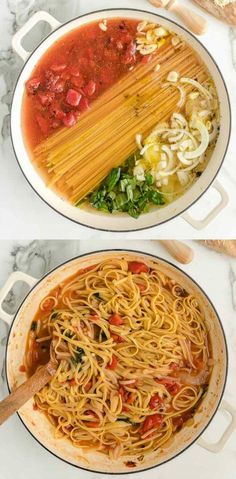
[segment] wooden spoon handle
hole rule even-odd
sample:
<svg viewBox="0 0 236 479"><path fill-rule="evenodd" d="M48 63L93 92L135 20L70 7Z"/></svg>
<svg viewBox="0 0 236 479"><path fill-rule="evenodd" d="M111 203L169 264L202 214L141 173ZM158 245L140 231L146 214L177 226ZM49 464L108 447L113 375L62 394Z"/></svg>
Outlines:
<svg viewBox="0 0 236 479"><path fill-rule="evenodd" d="M57 368L56 362L50 361L46 365L37 370L28 380L13 391L10 395L0 402L0 425L4 423L8 418L18 410L32 397L49 382L52 377L56 372L56 366Z"/></svg>
<svg viewBox="0 0 236 479"><path fill-rule="evenodd" d="M193 260L194 254L193 250L187 245L179 241L173 240L164 240L160 241L171 255L173 257L179 262L183 264L187 264L189 263Z"/></svg>
<svg viewBox="0 0 236 479"><path fill-rule="evenodd" d="M193 11L186 7L175 1L170 1L166 8L174 13L182 20L189 29L190 30L197 35L202 35L207 32L208 26L208 22L202 17Z"/></svg>

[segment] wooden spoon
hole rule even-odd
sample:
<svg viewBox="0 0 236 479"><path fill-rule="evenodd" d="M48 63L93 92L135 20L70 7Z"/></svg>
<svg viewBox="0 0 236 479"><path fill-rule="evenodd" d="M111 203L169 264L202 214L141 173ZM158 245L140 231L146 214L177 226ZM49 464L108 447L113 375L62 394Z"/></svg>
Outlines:
<svg viewBox="0 0 236 479"><path fill-rule="evenodd" d="M24 383L17 388L8 396L0 402L0 425L4 423L10 416L20 409L23 405L46 385L56 373L57 365L56 361L50 360L47 364L43 366L39 369Z"/></svg>
<svg viewBox="0 0 236 479"><path fill-rule="evenodd" d="M187 264L191 262L193 260L194 254L193 250L187 245L179 241L175 240L162 240L160 241L166 249L171 255L173 257L179 262L183 264Z"/></svg>
<svg viewBox="0 0 236 479"><path fill-rule="evenodd" d="M197 35L202 35L207 32L208 26L208 22L202 17L186 7L175 0L148 0L150 3L158 8L164 8L172 12L178 16L188 28L190 30Z"/></svg>

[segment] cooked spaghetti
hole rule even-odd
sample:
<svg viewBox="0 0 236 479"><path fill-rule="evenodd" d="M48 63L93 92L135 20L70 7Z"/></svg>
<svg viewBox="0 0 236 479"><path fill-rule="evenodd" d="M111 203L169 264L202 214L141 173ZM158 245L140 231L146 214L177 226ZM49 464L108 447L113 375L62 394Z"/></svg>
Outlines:
<svg viewBox="0 0 236 479"><path fill-rule="evenodd" d="M47 52L26 84L27 94L25 98L24 122L33 161L48 186L52 188L62 197L77 206L85 199L95 208L108 212L123 211L135 217L147 210L149 204L162 205L169 203L185 192L203 171L215 145L219 124L217 93L207 68L195 51L180 38L157 24L128 19L105 19L84 26L67 35ZM158 137L150 159L142 161L143 147L137 156L136 135L147 144L150 134L164 123L170 131L171 139ZM131 155L135 155L133 168L129 176L126 186L117 182L117 188L104 187L104 181L112 170L121 166ZM147 174L152 176L152 187L149 192L145 179ZM174 115L181 115L182 122L172 121ZM172 145L176 152L173 160ZM210 94L203 94L210 89Z"/></svg>
<svg viewBox="0 0 236 479"><path fill-rule="evenodd" d="M35 397L34 407L45 413L51 422L57 438L66 437L76 446L84 448L95 448L114 459L120 456L138 455L157 450L171 439L174 434L191 421L204 395L208 385L212 366L211 351L205 318L197 299L173 280L163 274L152 264L151 268L141 262L115 258L106 260L79 272L57 287L41 302L40 307L32 323L25 355L25 367L30 375L51 357L58 360L58 368L55 377Z"/></svg>

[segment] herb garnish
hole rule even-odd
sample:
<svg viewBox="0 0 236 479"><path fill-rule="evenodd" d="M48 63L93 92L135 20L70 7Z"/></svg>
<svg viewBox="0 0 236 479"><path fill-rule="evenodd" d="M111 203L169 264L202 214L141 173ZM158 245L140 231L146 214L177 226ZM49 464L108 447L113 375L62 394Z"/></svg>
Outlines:
<svg viewBox="0 0 236 479"><path fill-rule="evenodd" d="M101 184L98 189L89 196L88 201L97 209L103 211L112 213L116 211L125 212L137 219L141 213L148 211L151 204L158 205L164 205L165 202L162 194L157 191L153 185L154 183L154 179L151 173L147 173L144 181L137 180L133 175L133 170L136 161L139 157L139 153L135 153L120 167L112 169L110 173L107 177Z"/></svg>

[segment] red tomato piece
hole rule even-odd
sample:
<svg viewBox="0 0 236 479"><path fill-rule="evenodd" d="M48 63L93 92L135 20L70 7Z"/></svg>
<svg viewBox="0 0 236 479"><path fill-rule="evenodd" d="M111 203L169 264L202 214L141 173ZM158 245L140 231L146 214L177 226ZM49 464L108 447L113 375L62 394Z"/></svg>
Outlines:
<svg viewBox="0 0 236 479"><path fill-rule="evenodd" d="M166 388L168 392L172 395L176 395L180 390L181 389L181 385L171 380L169 380L166 378L167 379L155 380L159 383L163 384Z"/></svg>
<svg viewBox="0 0 236 479"><path fill-rule="evenodd" d="M154 428L159 428L161 425L163 421L163 417L159 414L154 414L154 415L146 417L146 418L144 421L142 428L142 433L144 433Z"/></svg>
<svg viewBox="0 0 236 479"><path fill-rule="evenodd" d="M52 128L54 129L58 128L61 124L60 120L53 120L51 124Z"/></svg>
<svg viewBox="0 0 236 479"><path fill-rule="evenodd" d="M114 314L111 315L109 319L109 323L112 325L119 326L117 325L122 325L124 322L122 318L119 314L114 313Z"/></svg>
<svg viewBox="0 0 236 479"><path fill-rule="evenodd" d="M129 271L135 274L139 274L143 272L145 273L149 272L149 268L148 267L145 263L133 261L128 263L128 271Z"/></svg>
<svg viewBox="0 0 236 479"><path fill-rule="evenodd" d="M75 125L76 123L76 117L73 112L68 112L70 113L67 113L63 119L63 122L66 127L71 127Z"/></svg>
<svg viewBox="0 0 236 479"><path fill-rule="evenodd" d="M80 72L79 68L75 65L73 65L69 67L67 71L68 71L68 74L69 72L71 76L78 77L80 76Z"/></svg>
<svg viewBox="0 0 236 479"><path fill-rule="evenodd" d="M87 383L84 387L85 392L87 392L91 389L92 385L92 382L91 381Z"/></svg>
<svg viewBox="0 0 236 479"><path fill-rule="evenodd" d="M135 394L133 393L129 393L127 398L126 403L129 404L129 405L134 403L135 398Z"/></svg>
<svg viewBox="0 0 236 479"><path fill-rule="evenodd" d="M38 95L39 100L42 106L50 106L53 101L55 97L55 96L54 92L48 92L42 93L44 92L39 92Z"/></svg>
<svg viewBox="0 0 236 479"><path fill-rule="evenodd" d="M72 84L78 88L82 88L83 87L85 82L83 77L79 76L80 77L72 76L70 79L71 84Z"/></svg>
<svg viewBox="0 0 236 479"><path fill-rule="evenodd" d="M96 83L92 80L90 80L84 88L84 92L86 96L91 96L95 93L96 87Z"/></svg>
<svg viewBox="0 0 236 479"><path fill-rule="evenodd" d="M108 369L115 370L117 368L118 362L118 358L117 360L116 356L112 355L112 359L111 359L110 363L107 364L106 368Z"/></svg>
<svg viewBox="0 0 236 479"><path fill-rule="evenodd" d="M58 109L60 108L55 108L54 110L54 114L57 119L59 120L63 120L66 115L63 111L64 110Z"/></svg>
<svg viewBox="0 0 236 479"><path fill-rule="evenodd" d="M43 117L40 115L36 115L36 120L42 132L42 133L47 134L49 129L48 121Z"/></svg>
<svg viewBox="0 0 236 479"><path fill-rule="evenodd" d="M138 283L137 286L139 288L140 292L142 292L146 290L146 285L144 284Z"/></svg>
<svg viewBox="0 0 236 479"><path fill-rule="evenodd" d="M148 55L144 55L142 59L142 63L146 64L150 62L153 56L152 55L152 54Z"/></svg>
<svg viewBox="0 0 236 479"><path fill-rule="evenodd" d="M86 97L82 97L80 101L79 108L80 111L83 112L87 111L89 108L89 102L87 98Z"/></svg>
<svg viewBox="0 0 236 479"><path fill-rule="evenodd" d="M74 378L72 378L69 382L71 386L73 386L77 384Z"/></svg>
<svg viewBox="0 0 236 479"><path fill-rule="evenodd" d="M31 93L31 94L36 92L40 85L40 80L38 78L34 78L29 80L26 82L26 88L29 93Z"/></svg>
<svg viewBox="0 0 236 479"><path fill-rule="evenodd" d="M52 91L56 93L62 93L64 91L65 85L65 81L63 80L58 80L52 88Z"/></svg>
<svg viewBox="0 0 236 479"><path fill-rule="evenodd" d="M157 409L157 408L161 403L162 405L164 401L163 400L159 395L160 394L156 394L152 396L150 400L149 405L151 409Z"/></svg>
<svg viewBox="0 0 236 479"><path fill-rule="evenodd" d="M73 89L69 89L67 93L66 100L66 102L70 105L75 107L79 105L82 95L77 91Z"/></svg>
<svg viewBox="0 0 236 479"><path fill-rule="evenodd" d="M99 427L99 422L98 422L87 421L83 423L88 427L96 428Z"/></svg>
<svg viewBox="0 0 236 479"><path fill-rule="evenodd" d="M50 67L53 72L61 72L65 70L67 66L64 62L63 64L54 64L50 66L52 67Z"/></svg>

